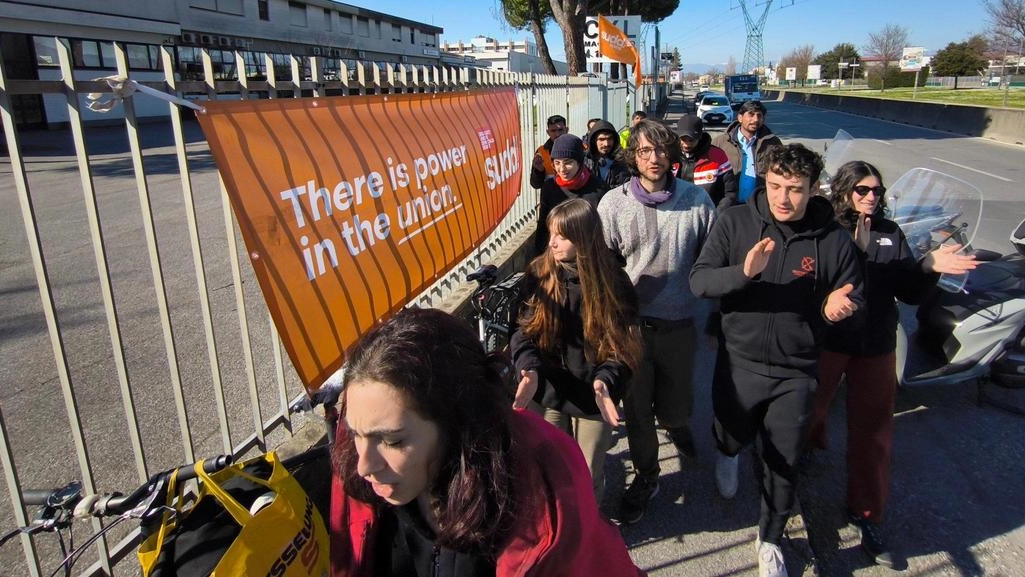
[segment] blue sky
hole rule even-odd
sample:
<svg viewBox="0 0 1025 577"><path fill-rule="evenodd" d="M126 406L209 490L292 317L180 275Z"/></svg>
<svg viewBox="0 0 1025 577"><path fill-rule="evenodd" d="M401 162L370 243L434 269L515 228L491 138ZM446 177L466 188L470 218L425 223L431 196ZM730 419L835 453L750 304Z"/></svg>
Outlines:
<svg viewBox="0 0 1025 577"><path fill-rule="evenodd" d="M961 42L976 33L985 33L988 28L987 17L981 0L773 0L763 32L763 46L766 59L775 61L795 48L811 44L817 53L826 52L840 42L850 42L861 50L868 43L868 33L880 31L887 24L900 25L909 30L910 46L925 46L928 54L933 54L950 42ZM731 55L739 64L743 60L746 38L745 22L738 0L681 0L680 6L674 14L659 24L663 47L668 51L675 47L679 48L684 63L699 63L723 67ZM477 34L503 39L533 38L529 31L513 31L500 19L497 0L348 0L346 3L435 25L444 29L442 42L468 41ZM553 58L562 59L564 52L562 34L553 21L546 35ZM764 9L764 0L748 0L749 11L760 16ZM646 39L648 45L655 41L653 26L646 26Z"/></svg>

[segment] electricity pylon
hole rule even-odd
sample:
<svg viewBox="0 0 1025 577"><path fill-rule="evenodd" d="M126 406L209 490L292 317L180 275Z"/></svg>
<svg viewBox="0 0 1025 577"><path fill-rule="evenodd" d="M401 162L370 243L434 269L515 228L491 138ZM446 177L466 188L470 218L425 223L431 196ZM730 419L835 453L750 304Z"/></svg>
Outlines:
<svg viewBox="0 0 1025 577"><path fill-rule="evenodd" d="M764 9L757 21L754 21L749 13L746 0L738 0L743 11L747 30L747 37L743 62L742 67L744 73L749 73L756 68L762 67L764 58L762 33L767 17L770 8L772 4L772 0L767 0L764 5Z"/></svg>

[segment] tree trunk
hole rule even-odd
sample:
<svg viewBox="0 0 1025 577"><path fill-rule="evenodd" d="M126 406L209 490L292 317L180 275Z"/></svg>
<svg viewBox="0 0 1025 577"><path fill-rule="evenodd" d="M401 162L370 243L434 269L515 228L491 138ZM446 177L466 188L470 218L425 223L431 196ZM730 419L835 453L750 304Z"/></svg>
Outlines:
<svg viewBox="0 0 1025 577"><path fill-rule="evenodd" d="M586 70L586 57L583 44L583 33L585 20L587 12L587 0L549 0L555 21L559 24L563 34L566 57L570 76Z"/></svg>
<svg viewBox="0 0 1025 577"><path fill-rule="evenodd" d="M558 74L550 54L544 34L544 25L539 6L539 2L544 0L529 0L530 11L531 15L530 24L537 45L539 57L546 73L553 75Z"/></svg>

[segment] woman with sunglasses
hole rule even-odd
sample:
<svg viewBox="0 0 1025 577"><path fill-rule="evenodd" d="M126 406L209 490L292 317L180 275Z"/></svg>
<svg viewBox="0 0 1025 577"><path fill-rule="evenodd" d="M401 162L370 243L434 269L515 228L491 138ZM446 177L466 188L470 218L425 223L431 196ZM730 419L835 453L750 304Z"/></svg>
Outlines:
<svg viewBox="0 0 1025 577"><path fill-rule="evenodd" d="M888 496L894 403L896 391L896 330L899 317L895 299L915 305L935 283L940 273L961 274L976 267L974 256L959 255L960 245L942 246L916 262L900 227L884 216L886 190L877 167L862 161L851 161L839 168L831 184L832 200L837 221L851 232L864 262L866 306L865 323L856 331L844 330L841 324L830 328L819 364L819 383L808 435L808 449L827 449L826 417L842 376L847 375L847 510L850 522L860 529L862 547L877 565L893 566L893 560L879 528Z"/></svg>

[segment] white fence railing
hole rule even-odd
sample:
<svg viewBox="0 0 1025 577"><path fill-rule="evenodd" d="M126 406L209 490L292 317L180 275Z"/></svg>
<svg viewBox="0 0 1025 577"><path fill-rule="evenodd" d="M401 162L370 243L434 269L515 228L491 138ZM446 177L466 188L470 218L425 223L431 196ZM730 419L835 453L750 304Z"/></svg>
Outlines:
<svg viewBox="0 0 1025 577"><path fill-rule="evenodd" d="M631 111L641 107L639 94L627 82L599 86L597 79L518 74L483 70L361 63L332 82L319 78L315 61L313 79L301 79L296 64L291 78L265 80L181 81L175 77L172 47L162 48L163 78L130 75L124 47L115 43L118 70L84 72L72 68L68 41L57 39L60 68L34 80L9 79L0 53L0 112L8 155L0 170L0 284L2 324L0 410L0 490L10 498L0 506L0 528L29 523L21 497L23 489L59 486L77 477L87 492L133 487L153 473L200 457L223 453L242 455L278 446L301 424L288 410L289 400L303 391L282 351L247 259L215 166L195 121L176 106L132 96L104 118L115 125L95 126L85 112L86 93L110 91L105 83L82 79L118 74L160 90L188 98L318 97L355 94L465 90L480 86L515 85L519 90L524 159L543 141L546 117L564 114L573 133L583 134L587 118L600 117L623 127ZM422 306L436 304L458 289L466 272L492 257L509 232L531 223L537 200L524 171L521 197L488 242L417 299ZM38 575L60 562L54 540L21 538L21 552L11 545L0 551L0 575ZM117 562L134 550L134 535L112 530L79 564L88 573L114 574ZM48 117L67 127L59 130L20 130L13 96L34 95L44 99ZM209 54L204 55L206 78L213 78Z"/></svg>

